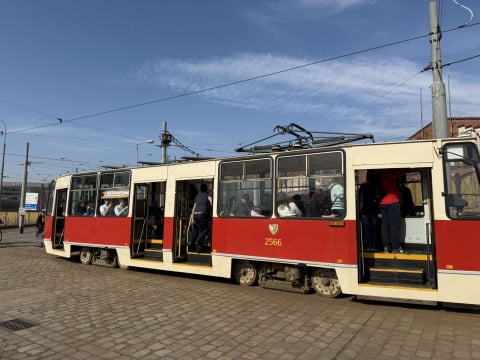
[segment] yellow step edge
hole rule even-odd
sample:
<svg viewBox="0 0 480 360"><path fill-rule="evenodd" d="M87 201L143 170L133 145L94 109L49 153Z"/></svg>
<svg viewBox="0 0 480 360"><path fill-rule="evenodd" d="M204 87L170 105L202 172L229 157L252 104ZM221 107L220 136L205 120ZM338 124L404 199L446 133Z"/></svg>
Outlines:
<svg viewBox="0 0 480 360"><path fill-rule="evenodd" d="M397 253L389 253L378 252L374 253L364 253L363 257L365 258L386 259L393 259L412 260L416 260L423 261L432 260L432 255L421 254Z"/></svg>
<svg viewBox="0 0 480 360"><path fill-rule="evenodd" d="M389 272L406 273L421 274L425 271L421 270L413 270L405 269L389 268L391 269L385 268L369 268L370 271L383 272Z"/></svg>
<svg viewBox="0 0 480 360"><path fill-rule="evenodd" d="M163 240L161 239L149 239L146 241L150 244L163 244Z"/></svg>
<svg viewBox="0 0 480 360"><path fill-rule="evenodd" d="M409 291L414 290L419 291L434 292L438 292L438 289L429 288L413 286L395 285L383 285L377 284L361 283L357 285L360 287L385 288L386 289L394 289L407 290Z"/></svg>

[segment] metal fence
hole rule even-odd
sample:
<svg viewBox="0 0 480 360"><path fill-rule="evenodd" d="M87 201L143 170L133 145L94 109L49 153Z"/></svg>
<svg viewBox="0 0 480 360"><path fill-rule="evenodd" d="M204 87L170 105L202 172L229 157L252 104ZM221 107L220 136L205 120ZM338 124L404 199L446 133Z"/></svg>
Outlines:
<svg viewBox="0 0 480 360"><path fill-rule="evenodd" d="M19 215L17 211L0 211L0 218L4 223L1 227L19 227ZM26 226L31 225L35 225L40 212L36 211L25 211L24 225Z"/></svg>

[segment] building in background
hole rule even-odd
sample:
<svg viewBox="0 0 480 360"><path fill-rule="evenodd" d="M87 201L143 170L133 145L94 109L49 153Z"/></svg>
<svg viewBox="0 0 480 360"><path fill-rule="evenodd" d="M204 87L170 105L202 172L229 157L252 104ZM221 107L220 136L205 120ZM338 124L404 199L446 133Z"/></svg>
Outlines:
<svg viewBox="0 0 480 360"><path fill-rule="evenodd" d="M22 182L4 182L1 197L0 211L18 211L20 205ZM40 210L45 208L47 203L49 183L28 183L27 186L26 192L33 193L38 193L38 200L37 209Z"/></svg>
<svg viewBox="0 0 480 360"><path fill-rule="evenodd" d="M464 135L471 135L473 131L480 135L480 117L467 117L463 118L457 117L447 118L448 124L448 137L458 137ZM410 140L433 139L432 133L433 131L432 127L432 123L430 123L424 127L407 139Z"/></svg>

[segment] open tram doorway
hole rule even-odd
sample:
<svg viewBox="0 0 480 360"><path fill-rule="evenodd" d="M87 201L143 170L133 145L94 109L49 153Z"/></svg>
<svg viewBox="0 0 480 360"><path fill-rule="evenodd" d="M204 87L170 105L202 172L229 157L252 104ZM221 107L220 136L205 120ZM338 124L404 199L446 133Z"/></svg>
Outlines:
<svg viewBox="0 0 480 360"><path fill-rule="evenodd" d="M63 249L64 245L65 221L65 215L67 207L67 199L68 189L57 189L55 195L55 203L53 209L53 220L52 227L53 225L52 238L52 248L57 249Z"/></svg>
<svg viewBox="0 0 480 360"><path fill-rule="evenodd" d="M437 288L435 249L432 228L432 207L431 168L419 168L417 169L405 169L404 174L399 176L386 187L397 186L400 194L401 221L400 242L403 254L390 247L385 253L382 237L382 219L377 205L375 214L371 212L370 200L379 202L387 190L380 186L381 194L377 195L369 195L373 199L365 200L364 191L368 173L368 182L379 181L379 176L395 169L355 170L356 185L357 225L359 282L373 284L407 286L423 288ZM375 175L374 180L370 177L371 173ZM370 185L370 190L376 187Z"/></svg>
<svg viewBox="0 0 480 360"><path fill-rule="evenodd" d="M200 249L189 244L189 238L195 237L194 231L194 227L192 223L192 210L196 196L200 191L202 184L206 185L208 194L213 197L213 178L201 178L197 179L180 180L175 183L176 189L174 217L174 227L173 256L175 262L185 262L206 265L211 265L212 237L212 214L210 214L210 220L208 226L208 231L202 239L202 245Z"/></svg>
<svg viewBox="0 0 480 360"><path fill-rule="evenodd" d="M155 260L163 261L164 227L164 214L165 204L166 184L165 180L160 182L138 183L134 186L133 228L132 230L133 240L131 243L131 257L144 258Z"/></svg>

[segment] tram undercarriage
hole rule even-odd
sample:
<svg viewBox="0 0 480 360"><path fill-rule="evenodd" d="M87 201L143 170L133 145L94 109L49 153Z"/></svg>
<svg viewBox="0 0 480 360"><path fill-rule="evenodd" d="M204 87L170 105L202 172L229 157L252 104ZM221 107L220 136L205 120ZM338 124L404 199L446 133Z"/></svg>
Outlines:
<svg viewBox="0 0 480 360"><path fill-rule="evenodd" d="M81 247L79 254L80 262L86 265L91 264L118 267L118 261L116 251L117 250L104 248L86 247Z"/></svg>
<svg viewBox="0 0 480 360"><path fill-rule="evenodd" d="M257 282L259 286L266 288L303 293L310 293L313 289L319 296L336 297L341 294L340 284L334 269L322 268L309 268L302 264L296 266L277 263L257 263L252 261L240 260L235 262L233 270L233 277L235 281L241 285L253 285Z"/></svg>

